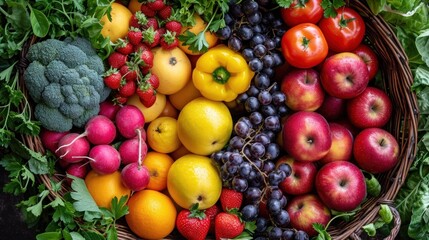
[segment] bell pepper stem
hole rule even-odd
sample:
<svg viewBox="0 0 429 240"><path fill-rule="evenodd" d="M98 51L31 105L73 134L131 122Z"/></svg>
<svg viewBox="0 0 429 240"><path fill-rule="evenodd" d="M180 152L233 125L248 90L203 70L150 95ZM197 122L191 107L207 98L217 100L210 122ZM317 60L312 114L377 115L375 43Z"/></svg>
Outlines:
<svg viewBox="0 0 429 240"><path fill-rule="evenodd" d="M220 84L225 84L227 83L229 78L230 78L230 74L225 67L221 66L214 70L212 74L214 81Z"/></svg>

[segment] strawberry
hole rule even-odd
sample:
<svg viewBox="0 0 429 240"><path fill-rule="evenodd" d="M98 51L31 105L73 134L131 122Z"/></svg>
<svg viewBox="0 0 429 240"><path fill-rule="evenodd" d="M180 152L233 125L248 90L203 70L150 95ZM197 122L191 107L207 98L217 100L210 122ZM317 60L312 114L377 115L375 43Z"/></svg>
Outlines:
<svg viewBox="0 0 429 240"><path fill-rule="evenodd" d="M125 104L127 102L128 98L123 96L122 97L118 91L114 96L112 100L115 104Z"/></svg>
<svg viewBox="0 0 429 240"><path fill-rule="evenodd" d="M103 76L104 84L111 89L115 90L119 88L121 84L122 75L121 74L118 70L114 68L111 68L103 74Z"/></svg>
<svg viewBox="0 0 429 240"><path fill-rule="evenodd" d="M138 52L138 54L140 59L139 64L140 67L145 67L152 68L153 64L153 60L154 56L151 50L149 49Z"/></svg>
<svg viewBox="0 0 429 240"><path fill-rule="evenodd" d="M156 13L156 11L155 11L150 8L145 4L142 4L140 10L140 11L148 17L155 17Z"/></svg>
<svg viewBox="0 0 429 240"><path fill-rule="evenodd" d="M127 37L129 41L132 45L137 45L141 42L143 37L140 29L135 27L130 27L130 28L127 34Z"/></svg>
<svg viewBox="0 0 429 240"><path fill-rule="evenodd" d="M119 71L123 78L127 81L136 81L137 79L138 73L138 69L132 64L128 62L128 63L122 66L119 70Z"/></svg>
<svg viewBox="0 0 429 240"><path fill-rule="evenodd" d="M155 103L156 99L156 92L152 86L150 84L146 83L141 83L136 90L136 93L139 97L140 101L144 106L148 108L150 107Z"/></svg>
<svg viewBox="0 0 429 240"><path fill-rule="evenodd" d="M122 54L116 51L115 51L108 57L108 61L109 65L113 68L117 68L118 69L124 65L127 61L127 55Z"/></svg>
<svg viewBox="0 0 429 240"><path fill-rule="evenodd" d="M140 42L140 43L134 46L133 51L136 52L148 50L150 50L150 47L146 44L142 42Z"/></svg>
<svg viewBox="0 0 429 240"><path fill-rule="evenodd" d="M148 73L145 77L146 82L147 82L155 89L157 89L158 88L160 83L159 84L159 80L158 76L153 73Z"/></svg>
<svg viewBox="0 0 429 240"><path fill-rule="evenodd" d="M163 49L169 50L174 48L178 46L179 45L179 41L178 40L175 36L175 33L170 32L172 31L167 30L167 31L162 37L160 41L160 44Z"/></svg>
<svg viewBox="0 0 429 240"><path fill-rule="evenodd" d="M223 211L228 211L234 209L234 208L238 210L240 209L243 201L243 194L240 192L236 191L232 189L227 188L223 187L221 192L220 199L219 198Z"/></svg>
<svg viewBox="0 0 429 240"><path fill-rule="evenodd" d="M162 9L162 7L163 9L165 5L163 1L164 0L150 0L146 3L146 7L147 6L154 11L158 11Z"/></svg>
<svg viewBox="0 0 429 240"><path fill-rule="evenodd" d="M214 233L215 218L217 214L221 212L222 211L220 206L217 204L216 204L211 207L206 209L205 212L206 216L210 219L210 224L209 233Z"/></svg>
<svg viewBox="0 0 429 240"><path fill-rule="evenodd" d="M178 230L186 239L191 240L205 240L209 230L210 224L210 219L205 215L204 211L198 210L198 204L193 204L190 210L184 209L180 211L176 219L176 226Z"/></svg>
<svg viewBox="0 0 429 240"><path fill-rule="evenodd" d="M139 11L136 11L131 17L129 22L129 26L132 27L139 28L144 25L147 24L148 20L146 16L143 12Z"/></svg>
<svg viewBox="0 0 429 240"><path fill-rule="evenodd" d="M169 18L171 16L172 12L172 7L168 5L166 5L166 6L157 12L158 17L163 20L165 20Z"/></svg>
<svg viewBox="0 0 429 240"><path fill-rule="evenodd" d="M152 26L147 29L143 31L143 42L147 44L148 46L152 48L158 45L160 40L161 36L157 30L155 30Z"/></svg>
<svg viewBox="0 0 429 240"><path fill-rule="evenodd" d="M146 23L143 25L143 29L146 29L151 27L151 26L155 29L153 30L157 30L159 27L159 26L158 22L156 18L148 18Z"/></svg>
<svg viewBox="0 0 429 240"><path fill-rule="evenodd" d="M136 91L137 86L135 81L122 81L121 83L121 87L118 89L119 91L120 96L125 97L129 97L133 95Z"/></svg>
<svg viewBox="0 0 429 240"><path fill-rule="evenodd" d="M220 212L215 218L215 236L216 240L225 239L231 239L236 237L241 234L244 230L245 225L236 214L231 213L227 212Z"/></svg>
<svg viewBox="0 0 429 240"><path fill-rule="evenodd" d="M176 33L176 36L179 36L180 32L181 34L182 25L179 21L173 20L169 21L165 23L165 28L170 31Z"/></svg>
<svg viewBox="0 0 429 240"><path fill-rule="evenodd" d="M125 55L131 54L133 51L133 45L128 41L121 38L119 38L118 43L116 46L116 51Z"/></svg>

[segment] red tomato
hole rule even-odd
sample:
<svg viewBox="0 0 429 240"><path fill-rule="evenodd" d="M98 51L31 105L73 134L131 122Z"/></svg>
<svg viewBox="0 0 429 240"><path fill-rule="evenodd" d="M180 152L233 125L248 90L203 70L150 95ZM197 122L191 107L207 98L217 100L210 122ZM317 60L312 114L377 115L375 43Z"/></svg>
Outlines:
<svg viewBox="0 0 429 240"><path fill-rule="evenodd" d="M363 18L354 10L348 7L342 7L337 10L337 16L333 18L324 18L320 20L318 24L324 35L330 49L336 52L352 51L354 49L359 45L364 37L365 33L365 24Z"/></svg>
<svg viewBox="0 0 429 240"><path fill-rule="evenodd" d="M302 23L293 27L286 31L282 38L281 42L281 46L282 52L287 62L291 65L298 68L310 68L316 66L324 60L328 53L328 46L324 36L320 29L317 25L310 23Z"/></svg>
<svg viewBox="0 0 429 240"><path fill-rule="evenodd" d="M293 0L289 8L281 8L281 14L282 18L286 25L291 27L297 25L301 23L312 23L316 24L323 16L323 9L321 5L322 0Z"/></svg>
<svg viewBox="0 0 429 240"><path fill-rule="evenodd" d="M379 64L378 58L375 52L368 46L364 44L360 44L357 48L352 51L354 53L361 57L363 59L367 66L369 74L369 79L372 80L378 72Z"/></svg>

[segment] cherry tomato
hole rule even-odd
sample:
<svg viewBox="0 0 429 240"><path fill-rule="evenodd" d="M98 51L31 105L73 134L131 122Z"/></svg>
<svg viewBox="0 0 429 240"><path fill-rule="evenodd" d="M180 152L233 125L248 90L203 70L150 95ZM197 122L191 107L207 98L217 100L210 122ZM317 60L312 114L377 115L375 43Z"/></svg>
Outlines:
<svg viewBox="0 0 429 240"><path fill-rule="evenodd" d="M293 27L286 31L282 38L281 42L281 46L282 52L287 62L291 65L298 68L310 68L316 66L324 60L328 53L328 46L324 36L322 32L318 26L312 23L302 23Z"/></svg>
<svg viewBox="0 0 429 240"><path fill-rule="evenodd" d="M360 44L357 48L352 51L354 53L361 57L363 59L367 66L369 74L369 79L371 80L374 78L378 71L379 66L379 62L376 53L368 46L364 44Z"/></svg>
<svg viewBox="0 0 429 240"><path fill-rule="evenodd" d="M365 24L363 18L354 10L348 7L342 7L337 10L337 16L333 18L330 17L321 19L318 24L324 35L330 49L336 52L352 51L354 49L359 45L364 37L365 33Z"/></svg>
<svg viewBox="0 0 429 240"><path fill-rule="evenodd" d="M322 0L293 0L289 8L281 8L281 16L286 25L291 27L304 22L317 24L318 21L322 18L323 14L323 9L321 5Z"/></svg>

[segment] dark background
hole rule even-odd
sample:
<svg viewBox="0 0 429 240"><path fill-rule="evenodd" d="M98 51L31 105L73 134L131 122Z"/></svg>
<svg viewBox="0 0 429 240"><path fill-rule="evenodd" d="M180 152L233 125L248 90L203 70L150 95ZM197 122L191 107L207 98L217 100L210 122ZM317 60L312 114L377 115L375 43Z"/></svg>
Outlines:
<svg viewBox="0 0 429 240"><path fill-rule="evenodd" d="M16 206L20 201L28 197L24 195L16 196L9 194L3 192L3 188L4 184L8 182L8 178L7 173L4 168L0 166L0 239L15 239L19 240L34 239L37 231L36 228L29 228L25 222L23 216L20 211Z"/></svg>

